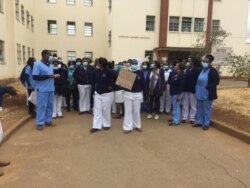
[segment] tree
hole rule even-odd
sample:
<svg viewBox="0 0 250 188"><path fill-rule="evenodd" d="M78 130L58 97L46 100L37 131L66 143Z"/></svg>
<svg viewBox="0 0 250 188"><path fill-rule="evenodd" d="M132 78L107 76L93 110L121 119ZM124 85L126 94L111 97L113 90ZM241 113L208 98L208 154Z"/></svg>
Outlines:
<svg viewBox="0 0 250 188"><path fill-rule="evenodd" d="M213 30L211 33L208 43L206 45L206 33L208 32L205 32L201 34L199 34L196 40L196 44L192 46L194 47L193 50L192 54L197 55L195 56L201 57L208 53L211 54L213 47L217 47L224 46L224 43L225 39L231 35L231 33L229 33L221 28L217 30Z"/></svg>
<svg viewBox="0 0 250 188"><path fill-rule="evenodd" d="M243 56L239 55L231 54L227 59L230 65L229 67L229 71L231 74L232 72L234 77L243 78L247 78L248 80L248 87L250 87L250 55L246 54Z"/></svg>

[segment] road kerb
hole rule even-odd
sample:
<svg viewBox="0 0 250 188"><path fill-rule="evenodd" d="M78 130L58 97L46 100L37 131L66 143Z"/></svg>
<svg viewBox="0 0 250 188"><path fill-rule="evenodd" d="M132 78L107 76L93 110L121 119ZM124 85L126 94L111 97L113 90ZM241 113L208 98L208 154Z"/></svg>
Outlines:
<svg viewBox="0 0 250 188"><path fill-rule="evenodd" d="M24 125L31 119L32 119L32 117L28 115L26 116L21 119L16 123L15 122L14 126L5 132L4 133L3 139L1 143L0 144L0 145L7 141L14 132L18 130L18 129Z"/></svg>
<svg viewBox="0 0 250 188"><path fill-rule="evenodd" d="M212 127L213 127L223 132L228 134L245 142L248 144L250 144L250 134L247 133L236 129L225 124L216 120L212 120L212 125L211 123Z"/></svg>

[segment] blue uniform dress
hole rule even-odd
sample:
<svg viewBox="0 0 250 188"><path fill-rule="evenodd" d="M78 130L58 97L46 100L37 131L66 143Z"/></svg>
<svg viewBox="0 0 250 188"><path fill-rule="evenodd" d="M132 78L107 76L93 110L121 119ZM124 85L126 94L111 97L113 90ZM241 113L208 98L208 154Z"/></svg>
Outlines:
<svg viewBox="0 0 250 188"><path fill-rule="evenodd" d="M210 124L211 113L212 107L212 100L209 100L209 92L207 88L210 69L203 69L198 78L195 91L196 91L195 96L196 94L197 102L197 118L196 123L205 126L209 126Z"/></svg>
<svg viewBox="0 0 250 188"><path fill-rule="evenodd" d="M54 78L49 77L54 74L53 71L53 66L49 64L42 61L37 61L34 65L32 74L34 79L36 80L37 101L37 109L36 122L37 126L42 126L46 123L51 123L52 119L53 108L54 96L55 87L54 86Z"/></svg>

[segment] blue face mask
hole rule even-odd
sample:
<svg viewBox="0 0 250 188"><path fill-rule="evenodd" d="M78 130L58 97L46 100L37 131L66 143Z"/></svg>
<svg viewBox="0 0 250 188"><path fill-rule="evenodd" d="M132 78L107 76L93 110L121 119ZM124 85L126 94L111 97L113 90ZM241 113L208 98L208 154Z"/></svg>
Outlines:
<svg viewBox="0 0 250 188"><path fill-rule="evenodd" d="M169 66L168 65L164 65L164 69L167 70L169 70Z"/></svg>
<svg viewBox="0 0 250 188"><path fill-rule="evenodd" d="M73 70L75 68L74 65L70 65L69 68L69 69Z"/></svg>
<svg viewBox="0 0 250 188"><path fill-rule="evenodd" d="M136 71L138 67L138 66L133 64L133 65L130 66L131 71Z"/></svg>
<svg viewBox="0 0 250 188"><path fill-rule="evenodd" d="M208 68L209 66L209 64L204 62L202 62L203 69L204 68Z"/></svg>

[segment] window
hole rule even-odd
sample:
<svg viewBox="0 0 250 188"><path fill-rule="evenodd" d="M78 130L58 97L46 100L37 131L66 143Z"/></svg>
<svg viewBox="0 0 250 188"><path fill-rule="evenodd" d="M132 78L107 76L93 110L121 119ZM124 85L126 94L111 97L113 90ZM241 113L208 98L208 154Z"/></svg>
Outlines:
<svg viewBox="0 0 250 188"><path fill-rule="evenodd" d="M49 50L50 55L54 57L56 56L57 58L57 50Z"/></svg>
<svg viewBox="0 0 250 188"><path fill-rule="evenodd" d="M84 5L87 6L93 6L93 0L84 0Z"/></svg>
<svg viewBox="0 0 250 188"><path fill-rule="evenodd" d="M27 19L26 17L27 23L27 28L30 28L30 15L28 11L26 11L26 15Z"/></svg>
<svg viewBox="0 0 250 188"><path fill-rule="evenodd" d="M5 59L4 53L5 55L5 50L4 41L0 40L0 63L4 63Z"/></svg>
<svg viewBox="0 0 250 188"><path fill-rule="evenodd" d="M31 31L34 31L34 19L32 15L31 18Z"/></svg>
<svg viewBox="0 0 250 188"><path fill-rule="evenodd" d="M109 47L111 47L111 44L112 40L111 42L112 38L112 31L110 30L108 35L108 39Z"/></svg>
<svg viewBox="0 0 250 188"><path fill-rule="evenodd" d="M67 22L67 34L70 35L76 35L76 27L75 22Z"/></svg>
<svg viewBox="0 0 250 188"><path fill-rule="evenodd" d="M112 0L108 0L108 4L109 14L111 12L112 8Z"/></svg>
<svg viewBox="0 0 250 188"><path fill-rule="evenodd" d="M26 50L24 44L23 47L23 64L26 64Z"/></svg>
<svg viewBox="0 0 250 188"><path fill-rule="evenodd" d="M147 59L153 59L153 51L149 50L146 50L145 53L145 57L150 57Z"/></svg>
<svg viewBox="0 0 250 188"><path fill-rule="evenodd" d="M69 5L75 5L75 0L66 0L66 3Z"/></svg>
<svg viewBox="0 0 250 188"><path fill-rule="evenodd" d="M3 13L3 0L0 0L0 12Z"/></svg>
<svg viewBox="0 0 250 188"><path fill-rule="evenodd" d="M93 52L89 52L87 51L85 52L84 53L84 58L94 59L93 58Z"/></svg>
<svg viewBox="0 0 250 188"><path fill-rule="evenodd" d="M28 49L28 58L32 57L31 56L31 52L30 47L26 48Z"/></svg>
<svg viewBox="0 0 250 188"><path fill-rule="evenodd" d="M56 0L47 0L48 3L56 3Z"/></svg>
<svg viewBox="0 0 250 188"><path fill-rule="evenodd" d="M146 31L154 31L155 27L155 16L146 16Z"/></svg>
<svg viewBox="0 0 250 188"><path fill-rule="evenodd" d="M24 7L25 6L21 5L21 14L22 24L25 24L25 16Z"/></svg>
<svg viewBox="0 0 250 188"><path fill-rule="evenodd" d="M84 23L84 35L87 36L92 36L93 34L93 24L91 23Z"/></svg>
<svg viewBox="0 0 250 188"><path fill-rule="evenodd" d="M48 33L51 34L57 34L57 21L55 20L48 20Z"/></svg>
<svg viewBox="0 0 250 188"><path fill-rule="evenodd" d="M16 16L16 20L18 20L19 22L20 18L20 9L19 0L15 0Z"/></svg>
<svg viewBox="0 0 250 188"><path fill-rule="evenodd" d="M212 31L216 31L220 29L220 20L212 20Z"/></svg>
<svg viewBox="0 0 250 188"><path fill-rule="evenodd" d="M35 54L33 47L32 49L32 57L35 57L34 52Z"/></svg>
<svg viewBox="0 0 250 188"><path fill-rule="evenodd" d="M183 17L182 20L182 32L191 32L192 18L187 17Z"/></svg>
<svg viewBox="0 0 250 188"><path fill-rule="evenodd" d="M169 31L179 31L179 17L170 17L169 27Z"/></svg>
<svg viewBox="0 0 250 188"><path fill-rule="evenodd" d="M17 44L17 60L18 64L21 64L21 45L19 44Z"/></svg>
<svg viewBox="0 0 250 188"><path fill-rule="evenodd" d="M76 58L76 52L74 51L68 51L67 53L67 57L68 61L74 61Z"/></svg>
<svg viewBox="0 0 250 188"><path fill-rule="evenodd" d="M195 18L194 27L194 32L203 32L204 31L203 27L204 29L204 19L202 18Z"/></svg>

